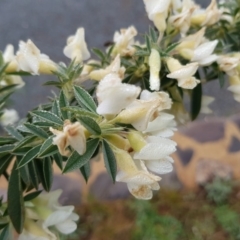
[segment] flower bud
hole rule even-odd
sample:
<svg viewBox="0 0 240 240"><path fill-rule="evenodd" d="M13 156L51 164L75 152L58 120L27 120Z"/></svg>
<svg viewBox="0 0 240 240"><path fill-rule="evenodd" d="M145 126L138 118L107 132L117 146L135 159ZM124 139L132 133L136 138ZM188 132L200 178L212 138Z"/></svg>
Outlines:
<svg viewBox="0 0 240 240"><path fill-rule="evenodd" d="M150 76L150 89L153 90L159 91L160 87L160 81L159 74L161 67L161 60L159 52L155 49L151 49L151 53L149 57Z"/></svg>

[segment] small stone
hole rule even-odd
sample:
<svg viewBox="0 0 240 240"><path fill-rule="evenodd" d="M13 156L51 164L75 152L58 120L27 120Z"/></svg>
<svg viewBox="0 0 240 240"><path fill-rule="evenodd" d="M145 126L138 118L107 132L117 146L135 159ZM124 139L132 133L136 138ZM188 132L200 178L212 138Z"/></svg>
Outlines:
<svg viewBox="0 0 240 240"><path fill-rule="evenodd" d="M224 180L228 180L232 179L233 175L233 169L228 165L223 163L216 160L210 160L204 159L206 160L200 160L197 165L196 172L196 183L199 185L204 185L206 184L215 178L220 178Z"/></svg>

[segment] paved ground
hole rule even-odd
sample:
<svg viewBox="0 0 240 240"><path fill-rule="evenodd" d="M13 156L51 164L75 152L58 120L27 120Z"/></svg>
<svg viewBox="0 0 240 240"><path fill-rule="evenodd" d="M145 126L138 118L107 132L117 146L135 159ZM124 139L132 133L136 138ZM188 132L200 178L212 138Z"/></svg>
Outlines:
<svg viewBox="0 0 240 240"><path fill-rule="evenodd" d="M111 40L115 30L134 24L141 33L145 32L148 28L149 22L145 13L142 0L50 0L1 0L0 5L0 49L4 49L7 43L12 43L16 48L19 40L26 40L30 37L42 51L50 56L54 61L67 61L62 52L67 37L75 32L78 27L82 26L86 28L86 37L89 47L102 47L104 42ZM29 77L24 80L26 80L26 87L15 94L13 100L21 115L24 116L26 112L37 105L38 103L46 101L46 96L50 94L50 89L45 87L41 89L40 85L50 77L33 78ZM232 99L231 94L220 89L218 83L213 84L211 83L204 89L206 94L212 94L218 98L212 107L215 109L215 115L231 115L233 112L240 111L240 104L235 103ZM211 1L204 0L201 5L205 5Z"/></svg>

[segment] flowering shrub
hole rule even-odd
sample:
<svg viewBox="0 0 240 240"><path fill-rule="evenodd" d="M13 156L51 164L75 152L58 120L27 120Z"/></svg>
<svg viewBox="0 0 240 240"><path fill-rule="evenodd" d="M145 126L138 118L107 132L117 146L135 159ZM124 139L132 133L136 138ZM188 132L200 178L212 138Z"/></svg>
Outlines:
<svg viewBox="0 0 240 240"><path fill-rule="evenodd" d="M92 50L97 59L90 59L91 55L85 40L84 29L80 27L74 35L69 37L63 52L65 56L71 59L69 65L53 62L47 55L43 54L31 40L19 42L19 50L14 54L13 46L8 45L0 60L1 94L0 103L2 104L17 86L24 86L21 75L54 74L57 80L44 83L56 87L60 90L47 104L38 106L16 125L7 125L6 116L2 115L2 122L8 134L0 137L0 174L5 176L9 183L7 203L1 203L1 239L7 239L12 225L21 239L59 239L59 233L68 234L75 230L78 217L73 211L73 206L60 206L57 201L60 192L41 194L41 187L48 193L51 189L54 162L65 173L79 169L87 182L90 175L90 161L97 153L102 153L106 168L113 181L125 182L131 194L138 199L151 199L155 190L159 190L160 175L172 172L174 160L170 156L176 149L176 143L170 139L178 125L194 120L200 112L207 113L212 112L208 106L213 101L212 97L202 95L202 85L217 79L222 87L227 78L231 86L227 89L232 92L235 100L240 102L240 41L239 37L240 23L240 1L235 1L218 3L213 0L207 8L203 9L191 0L144 0L147 13L154 26L150 27L142 42L136 41L137 31L134 26L115 32L112 44L104 51L97 49ZM185 109L183 101L185 95L189 95L191 100L191 108L189 112ZM86 88L84 82L91 80L90 88Z"/></svg>

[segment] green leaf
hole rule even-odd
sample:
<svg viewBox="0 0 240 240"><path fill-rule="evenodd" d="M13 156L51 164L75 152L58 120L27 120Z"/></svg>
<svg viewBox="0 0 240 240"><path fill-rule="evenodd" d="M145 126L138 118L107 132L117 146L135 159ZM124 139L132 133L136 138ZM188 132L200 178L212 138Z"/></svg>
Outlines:
<svg viewBox="0 0 240 240"><path fill-rule="evenodd" d="M191 119L194 120L196 119L201 109L202 93L202 86L200 82L192 91L191 100Z"/></svg>
<svg viewBox="0 0 240 240"><path fill-rule="evenodd" d="M14 149L13 152L14 153L18 150L23 147L28 147L32 146L33 143L34 145L34 141L36 138L36 136L29 136L27 137L26 137L17 144Z"/></svg>
<svg viewBox="0 0 240 240"><path fill-rule="evenodd" d="M219 71L218 74L218 78L221 89L224 85L225 83L225 77L223 72Z"/></svg>
<svg viewBox="0 0 240 240"><path fill-rule="evenodd" d="M165 49L166 53L168 53L175 49L179 44L179 42L175 42L177 43L174 43L167 47L166 51Z"/></svg>
<svg viewBox="0 0 240 240"><path fill-rule="evenodd" d="M3 229L0 235L0 240L9 240L10 239L9 224L6 224L5 228Z"/></svg>
<svg viewBox="0 0 240 240"><path fill-rule="evenodd" d="M62 170L62 166L63 160L62 156L58 153L56 154L54 154L53 158L60 170Z"/></svg>
<svg viewBox="0 0 240 240"><path fill-rule="evenodd" d="M63 173L66 173L82 167L83 166L90 160L98 146L99 142L99 139L93 139L87 142L86 151L83 155L79 155L75 150L72 154L68 159L65 167L63 171Z"/></svg>
<svg viewBox="0 0 240 240"><path fill-rule="evenodd" d="M28 164L27 164L19 169L20 173L20 175L23 181L26 185L27 186L29 187L31 185L31 181L29 171ZM18 159L21 160L21 157L18 156Z"/></svg>
<svg viewBox="0 0 240 240"><path fill-rule="evenodd" d="M13 156L9 154L0 158L0 175L2 175L5 170L6 170L13 158Z"/></svg>
<svg viewBox="0 0 240 240"><path fill-rule="evenodd" d="M30 132L36 136L41 137L39 138L44 138L44 139L48 138L48 136L47 132L46 132L42 129L41 128L29 123L25 123L24 125L30 130Z"/></svg>
<svg viewBox="0 0 240 240"><path fill-rule="evenodd" d="M7 126L6 128L5 126L5 129L8 133L10 135L16 139L20 141L20 139L21 141L24 137L16 130L17 129L11 126Z"/></svg>
<svg viewBox="0 0 240 240"><path fill-rule="evenodd" d="M58 152L58 149L56 145L53 145L53 136L50 136L42 145L38 155L38 157L43 158L48 156L52 156L54 154Z"/></svg>
<svg viewBox="0 0 240 240"><path fill-rule="evenodd" d="M149 35L145 35L145 40L147 48L147 49L149 52L150 54L151 50L151 42L148 36Z"/></svg>
<svg viewBox="0 0 240 240"><path fill-rule="evenodd" d="M113 151L108 143L103 138L102 143L102 149L104 158L105 166L113 181L114 183L115 181L117 170L117 165L115 156Z"/></svg>
<svg viewBox="0 0 240 240"><path fill-rule="evenodd" d="M54 123L52 124L62 126L63 122L59 117L52 113L47 111L32 111L34 112L29 112L34 116L36 116L44 121L51 123Z"/></svg>
<svg viewBox="0 0 240 240"><path fill-rule="evenodd" d="M53 175L52 162L50 158L48 157L43 160L43 169L42 167L43 173L43 179L42 184L45 190L48 192L51 190L52 183L53 179Z"/></svg>
<svg viewBox="0 0 240 240"><path fill-rule="evenodd" d="M11 152L15 147L15 145L13 144L8 144L10 145L6 145L0 146L0 154L7 153Z"/></svg>
<svg viewBox="0 0 240 240"><path fill-rule="evenodd" d="M93 112L96 112L96 105L93 99L89 93L82 88L78 86L74 86L73 89L74 87L74 94L76 99L80 106Z"/></svg>
<svg viewBox="0 0 240 240"><path fill-rule="evenodd" d="M28 166L29 170L29 174L31 181L31 182L35 189L38 189L39 181L39 175L37 171L35 160L34 160L30 162L29 162L27 166Z"/></svg>
<svg viewBox="0 0 240 240"><path fill-rule="evenodd" d="M92 118L84 116L80 117L77 117L77 118L82 124L91 134L96 135L100 135L101 133L101 129L97 123L97 122L92 119Z"/></svg>
<svg viewBox="0 0 240 240"><path fill-rule="evenodd" d="M153 30L155 29L150 26L149 29L149 35L150 35L153 42L156 43L158 38L158 34L157 31Z"/></svg>
<svg viewBox="0 0 240 240"><path fill-rule="evenodd" d="M2 75L5 71L9 63L6 63L0 66L0 76L2 76Z"/></svg>
<svg viewBox="0 0 240 240"><path fill-rule="evenodd" d="M102 61L105 61L106 57L104 53L99 49L97 48L93 48L92 50L94 54L98 56Z"/></svg>
<svg viewBox="0 0 240 240"><path fill-rule="evenodd" d="M85 165L80 168L80 170L87 184L87 182L91 172L90 163L90 161L88 161Z"/></svg>
<svg viewBox="0 0 240 240"><path fill-rule="evenodd" d="M81 108L77 106L68 106L70 107L66 107L62 108L63 111L66 112L64 111L69 111L75 113L77 115L83 116L87 116L93 118L98 118L101 116L97 114L89 111L85 109Z"/></svg>
<svg viewBox="0 0 240 240"><path fill-rule="evenodd" d="M11 85L10 85L0 88L0 94L4 93L3 92L12 90L16 88L17 85L18 87L18 84L13 84Z"/></svg>
<svg viewBox="0 0 240 240"><path fill-rule="evenodd" d="M71 114L67 111L62 110L64 109L64 108L69 106L69 103L66 97L63 92L62 90L60 93L59 99L59 103L60 109L62 116L65 120L67 119L71 119Z"/></svg>
<svg viewBox="0 0 240 240"><path fill-rule="evenodd" d="M7 226L9 224L7 223L0 223L0 230L1 230ZM0 237L0 239L1 239L1 238Z"/></svg>
<svg viewBox="0 0 240 240"><path fill-rule="evenodd" d="M38 191L32 192L28 194L25 196L24 197L24 201L30 201L34 199L39 196L42 192L42 190L40 190Z"/></svg>
<svg viewBox="0 0 240 240"><path fill-rule="evenodd" d="M17 168L17 163L16 161L12 171L9 179L8 196L8 213L11 221L17 233L21 233L23 228L24 221L25 215L23 199L22 192L22 188L20 174L19 170Z"/></svg>
<svg viewBox="0 0 240 240"><path fill-rule="evenodd" d="M0 145L9 144L17 142L16 141L16 139L11 137L0 137Z"/></svg>
<svg viewBox="0 0 240 240"><path fill-rule="evenodd" d="M20 168L31 161L35 158L36 158L41 148L41 145L39 145L35 147L28 151L23 157L19 163L18 169L19 168Z"/></svg>
<svg viewBox="0 0 240 240"><path fill-rule="evenodd" d="M52 109L52 113L61 118L61 113L60 109L59 102L60 101L56 100L54 102L53 100Z"/></svg>

